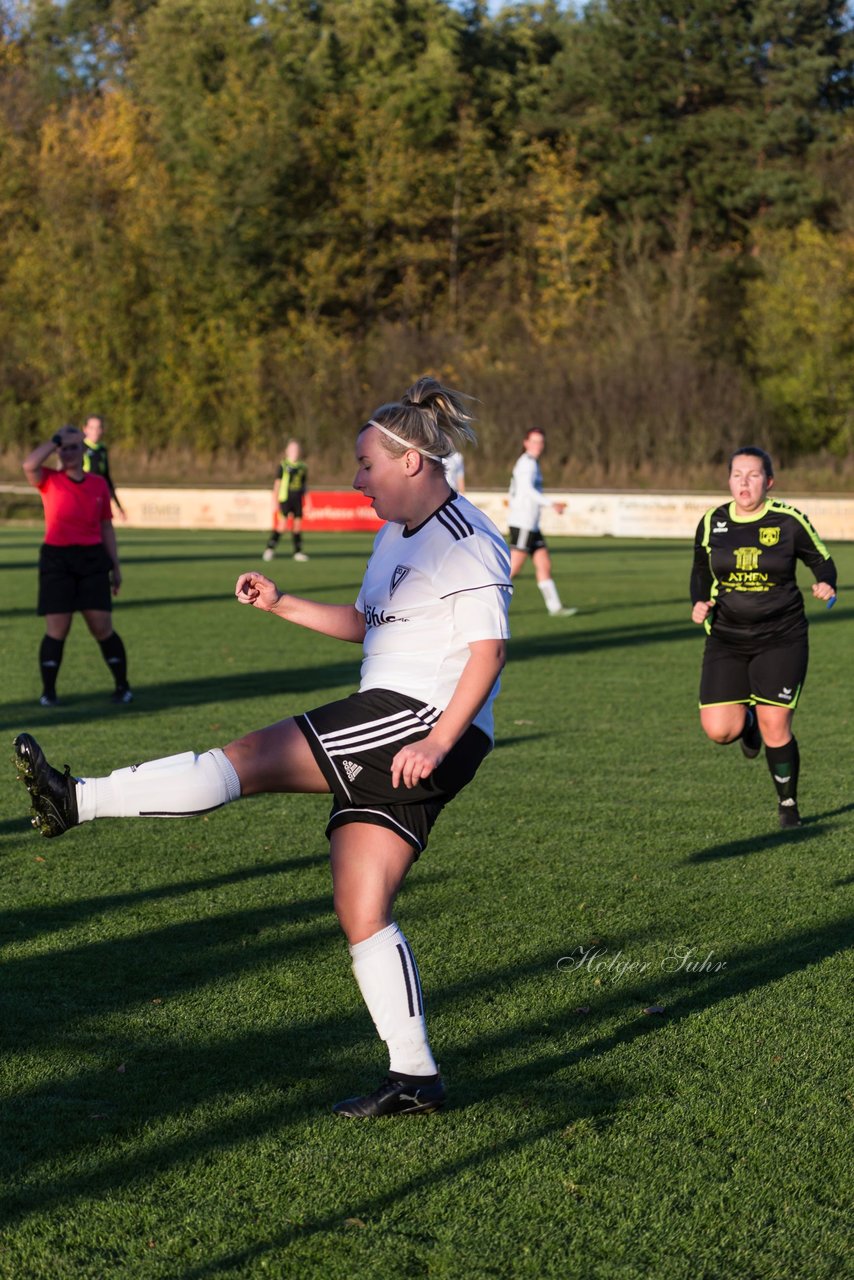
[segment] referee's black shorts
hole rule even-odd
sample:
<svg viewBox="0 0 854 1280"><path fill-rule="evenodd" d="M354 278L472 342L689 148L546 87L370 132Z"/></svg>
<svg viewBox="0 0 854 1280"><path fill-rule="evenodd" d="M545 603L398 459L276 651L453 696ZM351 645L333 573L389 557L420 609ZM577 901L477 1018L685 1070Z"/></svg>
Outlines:
<svg viewBox="0 0 854 1280"><path fill-rule="evenodd" d="M412 787L392 786L391 761L402 747L428 735L441 711L405 694L383 689L372 689L323 706L295 717L334 796L326 835L337 827L356 822L381 826L396 833L412 846L417 857L426 847L429 833L444 805L469 783L492 746L487 734L471 726L432 774Z"/></svg>
<svg viewBox="0 0 854 1280"><path fill-rule="evenodd" d="M808 662L808 638L806 634L799 635L784 644L744 652L724 643L712 634L707 637L703 658L699 700L700 707L738 703L760 704L795 708L806 677Z"/></svg>
<svg viewBox="0 0 854 1280"><path fill-rule="evenodd" d="M103 544L84 546L56 546L43 544L40 551L39 564L39 587L37 613L41 616L86 610L111 611L112 607L110 576L112 562Z"/></svg>

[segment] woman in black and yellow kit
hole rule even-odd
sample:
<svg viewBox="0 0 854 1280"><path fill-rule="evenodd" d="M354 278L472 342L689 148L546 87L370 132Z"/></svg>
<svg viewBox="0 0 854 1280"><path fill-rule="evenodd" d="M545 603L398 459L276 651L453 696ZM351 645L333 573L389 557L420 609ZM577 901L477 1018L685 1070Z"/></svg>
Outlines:
<svg viewBox="0 0 854 1280"><path fill-rule="evenodd" d="M837 573L832 559L807 517L790 505L767 496L774 483L770 455L757 447L739 449L730 460L729 486L732 500L708 511L697 528L691 584L692 620L707 630L700 687L700 722L709 739L722 744L740 740L745 757L757 757L764 742L767 762L777 792L780 827L800 826L797 798L799 753L791 722L806 675L808 659L808 626L801 592L796 583L796 561L804 561L816 579L811 592L830 607L835 600Z"/></svg>

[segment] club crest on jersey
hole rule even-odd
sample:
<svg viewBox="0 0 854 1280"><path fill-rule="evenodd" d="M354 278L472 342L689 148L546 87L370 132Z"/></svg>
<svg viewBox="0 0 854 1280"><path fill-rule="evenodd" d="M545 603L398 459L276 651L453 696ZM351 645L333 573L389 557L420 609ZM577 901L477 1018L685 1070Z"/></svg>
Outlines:
<svg viewBox="0 0 854 1280"><path fill-rule="evenodd" d="M394 570L391 578L389 590L389 598L391 598L400 584L410 572L410 566L397 565Z"/></svg>
<svg viewBox="0 0 854 1280"><path fill-rule="evenodd" d="M763 546L770 547L778 545L780 537L780 528L776 526L772 527L760 527L759 532L759 541Z"/></svg>

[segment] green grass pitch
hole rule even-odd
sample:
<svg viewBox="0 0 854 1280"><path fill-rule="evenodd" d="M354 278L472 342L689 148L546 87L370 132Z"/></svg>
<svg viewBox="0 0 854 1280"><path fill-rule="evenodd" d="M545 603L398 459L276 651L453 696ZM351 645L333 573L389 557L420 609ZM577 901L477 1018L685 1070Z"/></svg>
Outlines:
<svg viewBox="0 0 854 1280"><path fill-rule="evenodd" d="M854 546L835 547L843 588L831 613L810 599L812 664L796 725L803 759L800 830L780 832L767 766L703 739L695 705L702 637L687 615L688 544L580 539L554 544L555 577L576 618L548 618L528 568L512 602L513 637L497 711L498 745L475 784L443 814L399 901L397 916L420 961L432 1039L451 1097L443 1114L364 1124L333 1119L329 1104L379 1080L386 1062L350 973L347 949L331 911L322 797L258 797L194 821L99 821L51 842L33 833L10 757L15 731L35 732L53 761L92 775L145 758L214 745L355 688L359 651L239 606L231 596L238 571L259 563L263 540L248 534L119 531L126 578L115 621L128 647L135 703L114 708L101 655L77 618L60 678L61 709L37 708L36 529L1 531L4 767L0 783L2 1097L0 1273L4 1280L272 1277L523 1277L565 1280L836 1278L848 1267L845 1188L850 1173L852 868L851 584ZM308 539L309 564L282 557L272 567L281 586L326 601L355 599L370 539L330 535Z"/></svg>

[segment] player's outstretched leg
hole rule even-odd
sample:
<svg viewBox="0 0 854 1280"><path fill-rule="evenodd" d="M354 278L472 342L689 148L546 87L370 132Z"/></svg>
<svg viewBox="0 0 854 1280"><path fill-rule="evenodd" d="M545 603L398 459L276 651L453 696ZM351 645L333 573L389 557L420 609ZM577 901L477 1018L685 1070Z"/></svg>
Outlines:
<svg viewBox="0 0 854 1280"><path fill-rule="evenodd" d="M14 747L16 768L30 795L33 813L32 823L45 838L59 836L79 822L76 795L76 780L70 774L69 765L62 774L47 762L41 749L31 735L23 732L14 739Z"/></svg>
<svg viewBox="0 0 854 1280"><path fill-rule="evenodd" d="M214 748L198 755L191 751L119 769L104 777L72 777L67 766L65 776L48 764L40 747L28 733L15 738L15 761L31 797L35 824L44 836L57 836L76 824L107 817L189 817L207 813L241 797L264 792L329 792L304 736L291 718L245 736L223 749Z"/></svg>
<svg viewBox="0 0 854 1280"><path fill-rule="evenodd" d="M189 752L118 770L103 778L73 777L67 764L64 775L48 763L41 748L31 735L24 733L17 736L14 743L16 767L30 795L33 812L33 824L43 836L54 837L81 823L101 817L184 817L208 812L238 798L241 793L240 779L222 750L216 749L199 755Z"/></svg>

